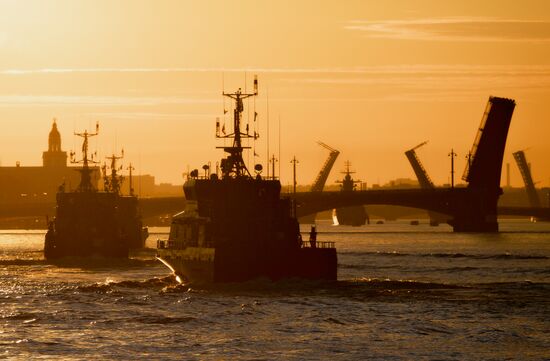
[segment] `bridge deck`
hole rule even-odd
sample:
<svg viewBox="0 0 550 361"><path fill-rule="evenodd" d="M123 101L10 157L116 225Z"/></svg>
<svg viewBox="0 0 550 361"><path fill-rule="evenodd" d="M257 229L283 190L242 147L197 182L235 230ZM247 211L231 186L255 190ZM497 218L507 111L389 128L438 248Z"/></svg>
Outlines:
<svg viewBox="0 0 550 361"><path fill-rule="evenodd" d="M357 191L348 193L340 192L301 192L296 194L296 199L299 205L297 210L299 216L305 215L308 211L315 212L353 205L367 205L372 204L405 206L429 210L428 204L444 205L449 202L451 193L455 194L455 198L459 198L467 188L437 188L429 190L416 189L398 189L390 190L386 189L376 190ZM36 217L53 216L55 212L55 202L20 202L18 203L5 203L0 205L0 217ZM144 198L139 200L143 217L151 217L159 215L174 214L184 209L185 201L184 197L166 197L162 198ZM546 218L550 218L550 208L538 207L521 207L499 206L497 215L505 215ZM290 194L283 194L283 197L290 197Z"/></svg>

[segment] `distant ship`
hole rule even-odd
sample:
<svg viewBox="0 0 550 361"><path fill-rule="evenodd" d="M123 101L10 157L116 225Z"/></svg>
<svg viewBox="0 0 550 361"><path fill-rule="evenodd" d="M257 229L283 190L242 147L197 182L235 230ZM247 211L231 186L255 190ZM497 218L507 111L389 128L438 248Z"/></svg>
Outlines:
<svg viewBox="0 0 550 361"><path fill-rule="evenodd" d="M364 206L352 206L348 207L339 208L335 210L335 216L339 225L361 226L370 221L367 213ZM343 180L337 182L342 184L341 189L342 192L351 192L355 191L356 183L361 182L358 180L354 180L351 175L355 172L350 170L351 164L348 160L345 164L347 169L342 173L345 175Z"/></svg>
<svg viewBox="0 0 550 361"><path fill-rule="evenodd" d="M303 242L295 212L295 207L291 199L280 199L281 185L279 180L261 178L262 165L257 164L254 168L256 175L252 176L246 166L242 156L243 151L242 140L247 138L258 139L258 133L249 134L249 126L244 133L241 126L244 99L258 95L257 78L254 79L254 93L243 93L240 89L234 93L221 93L235 102L233 115L233 133L225 134L225 126L220 130L219 120L216 125L216 138L232 139L232 145L220 147L229 155L220 162L221 177L216 173L208 175L208 166L203 167L206 174L199 178L199 170L192 171L183 187L186 199L186 207L184 211L174 216L167 241L158 240L157 258L171 269L179 279L199 283L224 282L239 282L259 278L275 280L293 277L311 279L337 280L337 255L333 242L317 242L315 228L311 228L310 242Z"/></svg>
<svg viewBox="0 0 550 361"><path fill-rule="evenodd" d="M49 222L48 229L45 237L44 254L45 258L49 260L65 257L104 257L127 258L131 248L141 248L144 244L144 232L138 207L138 200L133 194L126 196L120 195L120 189L122 177L118 175L116 161L121 158L116 156L108 157L111 161L111 176L106 175L107 166L103 166L105 190L100 192L92 183L90 163L98 163L88 156L88 144L89 138L98 135L99 126L97 124L95 133L74 133L84 139L82 148L83 158L79 161L74 160L75 153L71 151L71 163L82 163L80 184L75 191L66 191L65 184L61 185L56 196L57 202L55 219Z"/></svg>

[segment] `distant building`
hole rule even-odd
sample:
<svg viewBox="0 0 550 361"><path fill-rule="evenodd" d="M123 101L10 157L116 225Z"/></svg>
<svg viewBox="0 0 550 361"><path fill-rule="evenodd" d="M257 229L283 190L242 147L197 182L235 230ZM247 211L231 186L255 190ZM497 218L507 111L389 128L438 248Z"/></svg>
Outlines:
<svg viewBox="0 0 550 361"><path fill-rule="evenodd" d="M407 178L397 178L397 179L389 181L389 182L382 186L382 187L387 188L393 188L397 189L408 188L418 188L420 187L418 181L413 179Z"/></svg>
<svg viewBox="0 0 550 361"><path fill-rule="evenodd" d="M133 194L141 198L164 197L183 197L183 190L182 185L175 185L168 183L155 184L155 177L148 174L142 175L132 175L132 184ZM122 182L121 191L122 194L126 195L130 194L130 183L129 174L124 174ZM103 185L99 189L103 190ZM101 179L101 185L104 182Z"/></svg>
<svg viewBox="0 0 550 361"><path fill-rule="evenodd" d="M155 177L151 175L145 174L132 177L132 187L134 191L134 194L141 198L160 197L183 197L183 190L182 185L175 185L168 183L155 184ZM129 180L126 174L122 187L123 194L129 194Z"/></svg>
<svg viewBox="0 0 550 361"><path fill-rule="evenodd" d="M80 181L79 167L68 167L67 162L68 157L66 152L61 149L61 137L54 118L48 141L48 150L42 153L43 166L30 166L26 167L22 166L17 161L16 166L8 167L0 167L0 202L29 201L53 201L60 185L65 184L67 190L76 188ZM92 174L92 182L98 184L100 173L97 167Z"/></svg>
<svg viewBox="0 0 550 361"><path fill-rule="evenodd" d="M183 189L182 185L174 185L170 183L160 183L159 185L155 185L155 196L160 197L181 196L183 196Z"/></svg>
<svg viewBox="0 0 550 361"><path fill-rule="evenodd" d="M54 118L48 141L48 150L43 153L43 167L48 168L58 167L57 168L67 167L67 152L61 150L61 136L59 132L57 126L56 121Z"/></svg>
<svg viewBox="0 0 550 361"><path fill-rule="evenodd" d="M153 197L155 194L155 177L151 175L132 175L132 186L134 195L141 197ZM130 184L128 175L125 175L121 190L122 194L130 194Z"/></svg>
<svg viewBox="0 0 550 361"><path fill-rule="evenodd" d="M73 190L77 188L80 182L79 167L68 167L68 153L62 150L61 136L54 118L48 138L48 150L42 153L42 166L21 166L18 161L15 166L0 167L0 203L29 202L51 202L55 201L55 196L60 186L64 183L66 190ZM154 175L132 175L132 187L135 195L142 197L152 197L183 196L182 186L163 183L156 185ZM100 190L104 189L99 167L93 167L92 182ZM123 194L130 194L130 184L128 175L125 175L121 190Z"/></svg>

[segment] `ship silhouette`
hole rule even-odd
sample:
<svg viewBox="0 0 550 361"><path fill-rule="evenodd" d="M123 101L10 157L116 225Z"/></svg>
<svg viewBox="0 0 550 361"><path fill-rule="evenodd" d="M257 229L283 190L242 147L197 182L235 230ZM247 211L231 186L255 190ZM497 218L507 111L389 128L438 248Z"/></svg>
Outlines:
<svg viewBox="0 0 550 361"><path fill-rule="evenodd" d="M339 225L363 226L368 221L370 224L370 220L364 206L352 206L348 207L343 207L335 209L334 213ZM355 180L351 177L354 172L351 169L351 163L347 160L345 164L346 169L343 173L344 177L341 181L336 182L341 184L341 192L351 192L355 191L357 183L361 183L361 180Z"/></svg>
<svg viewBox="0 0 550 361"><path fill-rule="evenodd" d="M240 89L233 93L221 93L226 97L231 98L235 104L233 115L233 133L226 134L224 125L220 133L220 123L216 123L217 138L232 140L231 146L218 147L228 154L220 161L221 175L207 173L208 167L204 168L206 174L200 178L198 170L192 171L183 187L186 199L186 209L173 217L168 241L158 241L157 258L170 268L179 279L199 283L224 282L239 282L259 278L275 280L294 277L301 278L335 280L337 276L337 257L333 242L317 242L314 233L310 242L302 241L293 201L289 198L280 198L281 184L278 180L261 177L262 166L258 164L254 168L255 176L251 174L242 157L243 150L249 148L242 145L242 139L258 139L258 133L250 134L246 126L246 133L241 130L241 116L244 108L242 100L258 95L258 83L255 77L253 93L243 93Z"/></svg>
<svg viewBox="0 0 550 361"><path fill-rule="evenodd" d="M106 175L106 166L104 166L104 175L105 189L100 192L92 182L90 164L98 164L93 155L89 157L88 150L89 138L98 135L99 125L95 125L97 130L93 133L86 132L74 134L83 138L82 151L82 160L75 160L75 153L71 151L71 163L82 163L82 168L78 170L81 176L80 184L74 191L67 191L65 183L60 186L56 196L56 216L48 225L48 230L45 237L44 252L45 258L49 260L67 257L100 257L127 258L131 248L141 248L144 244L143 230L137 197L132 194L125 196L121 195L120 188L122 177L118 175L116 161L121 158L116 156L108 157L111 161L111 176Z"/></svg>

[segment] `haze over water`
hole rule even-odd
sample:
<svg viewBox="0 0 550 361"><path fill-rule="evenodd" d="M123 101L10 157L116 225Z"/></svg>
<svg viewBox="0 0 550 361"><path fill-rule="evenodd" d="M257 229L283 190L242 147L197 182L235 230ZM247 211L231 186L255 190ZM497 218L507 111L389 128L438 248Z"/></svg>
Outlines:
<svg viewBox="0 0 550 361"><path fill-rule="evenodd" d="M291 281L275 283L264 281L206 287L177 284L163 265L152 259L153 252L144 252L129 261L69 260L62 264L47 264L42 257L43 232L21 232L3 231L0 235L0 358L17 359L39 358L88 359L262 359L325 359L348 360L381 359L501 360L506 359L547 360L550 329L550 224L508 220L501 222L502 234L455 234L447 226L429 227L425 221L418 226L397 222L359 227L336 227L321 221L319 241L336 241L339 256L338 283ZM147 245L153 248L156 238L166 238L167 229L154 229Z"/></svg>

